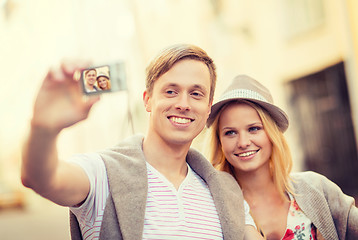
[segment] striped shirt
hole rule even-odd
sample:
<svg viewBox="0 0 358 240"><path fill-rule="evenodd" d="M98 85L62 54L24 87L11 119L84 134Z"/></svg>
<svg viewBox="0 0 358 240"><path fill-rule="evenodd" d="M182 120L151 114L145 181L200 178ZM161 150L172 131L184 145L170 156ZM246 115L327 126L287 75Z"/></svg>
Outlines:
<svg viewBox="0 0 358 240"><path fill-rule="evenodd" d="M148 193L144 226L143 239L219 239L223 239L221 226L217 211L210 192L206 183L188 166L188 173L178 190L159 172L147 162L148 184Z"/></svg>
<svg viewBox="0 0 358 240"><path fill-rule="evenodd" d="M222 231L220 222L212 196L205 181L199 176L188 166L188 173L178 190L174 187L172 183L147 162L148 192L144 222L143 239L223 239ZM84 203L79 207L70 207L70 209L75 215L79 223L82 235L84 240L90 240L99 239L100 232L106 200L109 194L109 185L105 166L99 154L92 153L90 154L82 154L73 156L69 161L79 165L85 170L90 182L90 188L89 193ZM245 201L245 208L246 224L254 224L249 212L248 204Z"/></svg>

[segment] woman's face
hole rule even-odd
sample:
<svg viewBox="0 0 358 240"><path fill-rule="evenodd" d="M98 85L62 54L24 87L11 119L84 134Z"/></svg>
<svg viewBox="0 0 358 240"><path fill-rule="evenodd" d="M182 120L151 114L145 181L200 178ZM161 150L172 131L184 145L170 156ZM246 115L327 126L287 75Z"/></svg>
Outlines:
<svg viewBox="0 0 358 240"><path fill-rule="evenodd" d="M101 89L107 89L107 84L108 86L107 82L107 78L105 77L100 77L97 79L98 85Z"/></svg>
<svg viewBox="0 0 358 240"><path fill-rule="evenodd" d="M262 170L269 170L269 161L272 151L272 145L265 131L261 120L256 110L252 107L243 103L235 103L228 106L222 113L219 120L219 137L222 144L222 149L229 163L235 168L235 172L240 173L246 172L245 173Z"/></svg>

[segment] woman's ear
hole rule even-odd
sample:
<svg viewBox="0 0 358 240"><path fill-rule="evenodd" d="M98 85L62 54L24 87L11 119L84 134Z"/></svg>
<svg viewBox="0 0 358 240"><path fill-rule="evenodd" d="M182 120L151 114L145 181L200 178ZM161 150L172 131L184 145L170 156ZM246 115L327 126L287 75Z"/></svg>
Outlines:
<svg viewBox="0 0 358 240"><path fill-rule="evenodd" d="M147 112L151 112L151 99L148 92L145 90L143 93L143 100L145 108Z"/></svg>

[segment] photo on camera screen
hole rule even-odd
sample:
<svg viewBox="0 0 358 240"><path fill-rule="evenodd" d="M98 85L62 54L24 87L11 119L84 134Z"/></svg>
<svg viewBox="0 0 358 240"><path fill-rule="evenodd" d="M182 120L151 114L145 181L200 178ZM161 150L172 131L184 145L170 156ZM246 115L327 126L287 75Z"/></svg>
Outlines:
<svg viewBox="0 0 358 240"><path fill-rule="evenodd" d="M81 71L81 79L83 91L86 94L99 94L109 92L113 92L123 90L127 90L125 70L124 62L117 62L105 65L101 65L93 67L88 68Z"/></svg>

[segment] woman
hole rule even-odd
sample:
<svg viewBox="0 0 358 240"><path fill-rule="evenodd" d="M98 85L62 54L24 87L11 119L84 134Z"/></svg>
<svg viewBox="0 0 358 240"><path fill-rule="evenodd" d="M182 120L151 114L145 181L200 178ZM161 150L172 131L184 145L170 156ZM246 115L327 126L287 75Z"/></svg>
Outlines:
<svg viewBox="0 0 358 240"><path fill-rule="evenodd" d="M241 75L236 77L217 103L213 105L207 124L211 129L211 162L217 169L228 172L236 178L250 207L252 215L261 234L267 239L323 239L358 239L358 210L354 205L354 199L344 194L338 186L320 174L312 172L291 173L292 161L289 148L283 134L288 127L288 119L286 113L273 104L272 97L268 89L255 80L245 75Z"/></svg>
<svg viewBox="0 0 358 240"><path fill-rule="evenodd" d="M102 90L109 90L111 89L111 85L109 79L109 77L108 76L103 74L99 74L97 77L97 84L101 91Z"/></svg>

